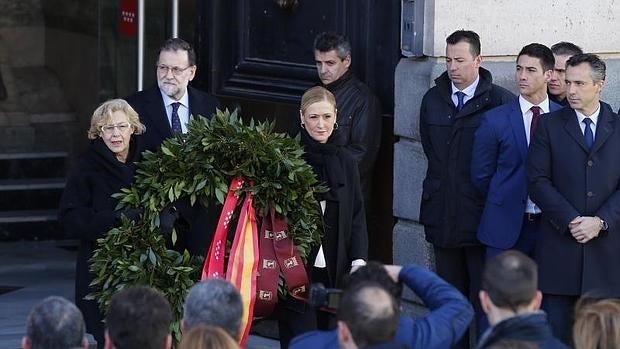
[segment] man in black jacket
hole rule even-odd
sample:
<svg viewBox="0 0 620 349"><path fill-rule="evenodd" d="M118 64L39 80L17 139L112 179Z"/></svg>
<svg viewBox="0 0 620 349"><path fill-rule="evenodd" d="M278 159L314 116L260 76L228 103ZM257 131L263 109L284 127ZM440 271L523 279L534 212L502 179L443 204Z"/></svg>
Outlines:
<svg viewBox="0 0 620 349"><path fill-rule="evenodd" d="M436 85L423 96L420 113L420 137L428 162L427 174L424 181L419 221L424 225L426 238L434 246L436 270L439 275L457 288L472 301L479 318L483 316L477 299L484 256L484 249L476 238L476 234L484 203L483 197L474 188L470 179L470 168L474 136L483 113L495 107L515 99L514 95L505 89L493 84L491 73L480 66L481 61L479 36L473 31L458 30L446 38L446 71L435 80Z"/></svg>
<svg viewBox="0 0 620 349"><path fill-rule="evenodd" d="M516 340L535 344L537 348L548 349L568 349L568 347L554 337L545 313L540 310L542 295L537 287L538 281L537 265L534 261L519 251L509 250L494 257L487 261L482 278L482 289L479 295L482 306L489 320L491 326L483 335L478 343L477 349L490 348L503 341Z"/></svg>
<svg viewBox="0 0 620 349"><path fill-rule="evenodd" d="M200 116L210 118L215 111L218 104L216 98L204 92L187 85L194 78L196 71L196 55L190 44L180 38L172 38L163 43L160 49L156 66L157 85L146 90L137 92L126 98L129 103L138 113L141 121L146 127L146 131L141 137L141 150L157 150L163 141L176 133L186 133L188 120ZM183 199L171 206L173 212L165 210L162 216L162 226L167 225L171 226L177 213L182 218L176 221L175 225L178 236L178 240L174 247L178 252L186 249L193 255L204 255L209 243L217 221L218 210L214 209L207 210L199 205L191 206L188 200Z"/></svg>
<svg viewBox="0 0 620 349"><path fill-rule="evenodd" d="M314 40L314 55L319 77L324 87L335 95L337 107L337 126L329 142L344 147L356 160L358 164L364 201L367 210L370 196L373 170L381 139L381 128L380 109L378 100L364 83L357 79L349 69L351 62L351 45L343 36L333 33L321 33Z"/></svg>

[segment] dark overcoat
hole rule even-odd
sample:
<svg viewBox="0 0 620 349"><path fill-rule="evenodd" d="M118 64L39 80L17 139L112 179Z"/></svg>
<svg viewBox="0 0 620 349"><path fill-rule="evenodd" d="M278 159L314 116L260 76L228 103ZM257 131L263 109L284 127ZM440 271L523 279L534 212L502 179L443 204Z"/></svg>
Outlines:
<svg viewBox="0 0 620 349"><path fill-rule="evenodd" d="M423 98L420 111L420 136L424 152L428 160L428 167L424 181L420 213L420 221L424 226L427 240L437 246L447 248L479 245L476 234L484 203L483 195L476 190L470 181L470 168L474 134L479 125L482 114L488 110L515 99L514 95L507 90L492 83L491 73L480 67L479 75L480 79L473 98L465 103L464 107L457 113L452 97L451 82L446 71L435 80L436 85L429 90Z"/></svg>
<svg viewBox="0 0 620 349"><path fill-rule="evenodd" d="M120 192L121 188L130 186L134 176L135 167L133 163L138 157L136 137L132 135L131 147L126 163L119 162L100 137L92 141L87 151L81 155L68 174L66 185L59 206L59 219L66 232L79 238L79 245L76 266L75 298L77 305L83 313L88 329L98 340L103 340L103 328L101 315L95 302L83 300L91 291L89 285L93 279L93 275L89 271L88 260L92 257L96 244L96 240L103 237L106 233L118 223L118 215L114 210L119 201L110 195Z"/></svg>
<svg viewBox="0 0 620 349"><path fill-rule="evenodd" d="M330 283L329 287L342 287L342 279L350 270L352 260L361 259L367 260L368 252L368 240L364 206L361 191L357 163L353 157L341 147L328 144L319 144L315 141L311 140L306 131L302 131L302 139L306 152L304 156L310 164L320 180L327 184L329 191L321 199L326 200L326 208L324 214L324 232L322 241ZM317 253L312 253L308 259L309 266L313 265Z"/></svg>
<svg viewBox="0 0 620 349"><path fill-rule="evenodd" d="M620 180L620 124L617 114L601 104L592 150L588 151L575 111L568 107L549 114L541 119L529 151L527 169L530 197L542 209L542 219L536 249L536 258L539 268L539 287L545 293L560 295L580 295L591 291L601 296L620 296ZM568 223L578 216L598 216L608 223L610 230L584 244L577 242L569 232Z"/></svg>

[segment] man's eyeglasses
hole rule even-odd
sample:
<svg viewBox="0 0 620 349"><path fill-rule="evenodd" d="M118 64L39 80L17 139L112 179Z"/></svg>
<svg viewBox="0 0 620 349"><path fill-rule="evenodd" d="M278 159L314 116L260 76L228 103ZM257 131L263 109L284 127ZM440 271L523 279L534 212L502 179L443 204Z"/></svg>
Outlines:
<svg viewBox="0 0 620 349"><path fill-rule="evenodd" d="M122 123L110 125L104 125L100 127L101 130L103 134L109 135L113 134L115 129L117 129L122 133L129 129L131 127L130 123L126 122Z"/></svg>
<svg viewBox="0 0 620 349"><path fill-rule="evenodd" d="M156 65L156 66L158 74L162 75L164 76L168 74L168 70L172 72L173 76L178 76L182 74L183 72L192 67L192 65L182 68L174 66L175 67L170 67L166 65L160 64Z"/></svg>

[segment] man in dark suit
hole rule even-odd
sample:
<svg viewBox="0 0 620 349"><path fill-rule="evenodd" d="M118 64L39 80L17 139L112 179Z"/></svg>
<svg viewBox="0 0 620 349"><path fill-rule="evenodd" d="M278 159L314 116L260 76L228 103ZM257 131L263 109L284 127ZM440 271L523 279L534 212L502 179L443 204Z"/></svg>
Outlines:
<svg viewBox="0 0 620 349"><path fill-rule="evenodd" d="M157 150L163 141L176 133L186 133L188 120L200 116L210 118L215 113L218 102L213 96L188 86L189 82L194 78L196 71L196 55L190 44L180 38L172 38L163 43L160 49L156 67L157 81L158 85L146 90L137 92L126 99L134 109L138 112L141 122L146 126L146 130L141 139L142 150ZM181 219L177 219L175 224L178 240L173 249L180 251L186 249L193 255L204 255L217 222L218 209L211 209L207 212L204 208L198 205L192 207L188 200L181 200L171 207L173 212L165 210L161 220L163 225L172 225L173 215L179 215Z"/></svg>
<svg viewBox="0 0 620 349"><path fill-rule="evenodd" d="M187 85L194 78L196 71L196 55L190 44L179 38L172 38L163 43L159 51L159 56L156 66L157 82L158 86L154 86L146 90L137 92L126 99L138 113L141 121L146 127L146 131L142 138L143 147L147 150L156 150L164 140L179 132L186 133L189 120L198 116L210 118L215 111L218 103L215 97Z"/></svg>
<svg viewBox="0 0 620 349"><path fill-rule="evenodd" d="M527 175L531 199L542 209L542 218L536 248L536 257L539 267L540 288L544 294L542 308L548 313L554 334L565 341L569 338L573 306L576 300L585 293L606 297L620 297L620 172L620 122L616 114L599 101L605 78L606 65L598 56L591 54L578 54L567 60L566 72L567 96L570 106L549 114L542 118L530 148L527 166Z"/></svg>
<svg viewBox="0 0 620 349"><path fill-rule="evenodd" d="M458 30L446 38L446 71L435 80L436 85L429 90L423 98L420 111L420 139L429 164L424 181L420 212L420 221L424 226L426 238L434 247L436 270L439 275L466 295L474 305L479 318L485 317L479 306L478 293L485 250L477 239L476 234L484 202L482 195L471 184L470 175L471 159L474 135L483 113L495 107L515 99L514 95L505 89L492 83L492 74L481 66L480 43L479 35L472 31Z"/></svg>
<svg viewBox="0 0 620 349"><path fill-rule="evenodd" d="M554 56L549 48L536 42L522 48L517 58L515 76L520 94L519 99L491 110L484 115L475 136L472 157L471 178L474 185L487 198L476 237L486 246L486 260L508 249L517 249L533 258L534 249L540 218L540 210L527 196L526 165L528 146L541 115L562 108L550 101L547 92L547 85L554 67Z"/></svg>

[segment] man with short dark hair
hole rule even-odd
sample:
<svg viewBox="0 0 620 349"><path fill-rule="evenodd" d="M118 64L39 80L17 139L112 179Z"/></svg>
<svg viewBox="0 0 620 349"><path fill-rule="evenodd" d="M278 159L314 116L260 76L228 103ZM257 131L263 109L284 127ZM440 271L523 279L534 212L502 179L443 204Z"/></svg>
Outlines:
<svg viewBox="0 0 620 349"><path fill-rule="evenodd" d="M565 81L566 61L574 55L583 53L582 49L578 46L572 43L563 41L555 44L551 47L555 60L554 68L548 86L549 97L553 102L565 107L569 104L566 98L566 86Z"/></svg>
<svg viewBox="0 0 620 349"><path fill-rule="evenodd" d="M531 259L519 251L510 250L496 255L487 261L482 277L482 288L479 295L483 310L487 315L491 327L481 337L477 347L478 349L490 348L503 341L518 340L534 343L542 349L564 349L568 348L553 336L545 313L539 310L543 294L537 289L538 276L536 263Z"/></svg>
<svg viewBox="0 0 620 349"><path fill-rule="evenodd" d="M515 76L520 95L517 100L493 109L485 113L476 132L472 155L471 176L472 184L487 198L477 232L477 239L486 246L486 260L508 249L517 249L533 258L540 217L540 209L528 198L526 172L525 166L528 148L539 119L544 114L562 107L548 100L547 87L554 65L554 57L552 51L542 44L532 43L522 48L517 57Z"/></svg>
<svg viewBox="0 0 620 349"><path fill-rule="evenodd" d="M225 330L233 339L238 339L240 334L240 327L243 310L242 300L239 291L228 281L221 279L208 279L194 285L190 290L187 296L184 306L184 313L182 323L182 330L184 333L196 326L201 324L219 327Z"/></svg>
<svg viewBox="0 0 620 349"><path fill-rule="evenodd" d="M473 309L460 292L440 278L434 273L423 267L416 265L408 265L403 267L394 265L383 265L377 262L370 261L367 265L358 268L345 281L347 288L368 282L378 283L390 293L394 299L400 299L402 288L397 282L401 282L415 293L429 309L429 313L416 319L401 314L394 341L413 348L438 349L449 348L459 341L467 329L473 316ZM339 349L338 331L311 331L294 338L289 348L294 349L312 348L317 349Z"/></svg>
<svg viewBox="0 0 620 349"><path fill-rule="evenodd" d="M113 296L110 302L106 319L105 349L132 349L136 348L147 349L170 349L172 345L172 337L170 333L170 324L172 320L172 315L169 303L161 293L149 287L143 286L133 286L122 290Z"/></svg>
<svg viewBox="0 0 620 349"><path fill-rule="evenodd" d="M49 296L33 307L28 316L26 323L26 335L22 338L21 349L55 349L88 348L88 343L85 337L85 324L80 310L72 303L64 298L56 296Z"/></svg>
<svg viewBox="0 0 620 349"><path fill-rule="evenodd" d="M324 87L335 95L337 107L337 127L330 138L329 142L343 147L354 156L358 163L363 197L368 210L374 164L377 156L381 141L381 123L379 102L377 98L362 81L357 78L350 69L351 61L351 45L343 36L335 33L323 32L316 37L314 43L314 57L319 77Z"/></svg>
<svg viewBox="0 0 620 349"><path fill-rule="evenodd" d="M405 348L409 346L393 341L399 321L399 312L396 300L378 283L367 281L347 288L343 294L337 314L337 326L338 340L342 349L372 348Z"/></svg>
<svg viewBox="0 0 620 349"><path fill-rule="evenodd" d="M505 89L494 84L491 73L480 66L482 61L480 39L474 31L459 30L446 37L446 71L435 80L435 85L424 95L420 109L420 139L429 164L423 184L419 220L423 224L427 240L433 244L437 273L467 296L473 304L479 318L483 316L477 298L485 250L476 237L476 233L484 204L484 198L471 183L470 172L474 135L484 112L515 99L514 95ZM467 337L459 347L469 347Z"/></svg>
<svg viewBox="0 0 620 349"><path fill-rule="evenodd" d="M539 281L544 297L542 307L548 314L550 323L556 336L568 343L570 339L572 312L575 302L582 295L592 291L603 297L620 297L620 254L618 248L620 241L620 124L619 117L600 101L606 73L605 63L595 54L579 54L571 57L566 64L567 97L570 106L551 113L542 118L528 152L527 175L530 198L543 210L535 253L540 275Z"/></svg>

